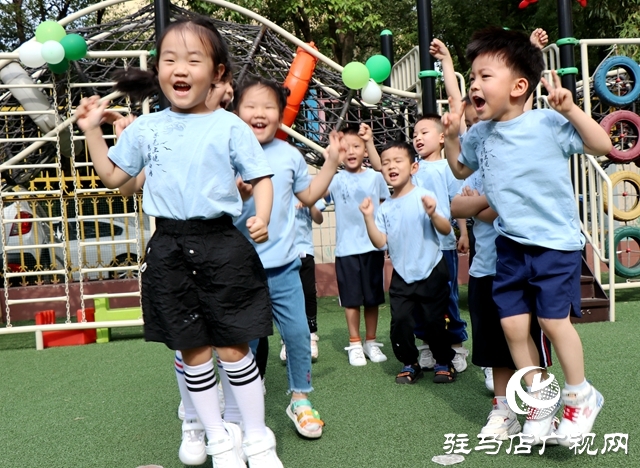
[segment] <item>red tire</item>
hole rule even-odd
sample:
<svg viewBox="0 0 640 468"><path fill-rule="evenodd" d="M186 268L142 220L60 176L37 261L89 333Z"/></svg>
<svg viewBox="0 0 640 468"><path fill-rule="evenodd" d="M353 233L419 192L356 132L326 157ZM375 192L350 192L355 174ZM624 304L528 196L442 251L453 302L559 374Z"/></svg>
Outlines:
<svg viewBox="0 0 640 468"><path fill-rule="evenodd" d="M599 123L610 136L613 146L613 150L606 156L612 161L616 163L629 163L640 156L640 147L639 143L640 129L640 116L632 112L624 110L619 110L608 115Z"/></svg>

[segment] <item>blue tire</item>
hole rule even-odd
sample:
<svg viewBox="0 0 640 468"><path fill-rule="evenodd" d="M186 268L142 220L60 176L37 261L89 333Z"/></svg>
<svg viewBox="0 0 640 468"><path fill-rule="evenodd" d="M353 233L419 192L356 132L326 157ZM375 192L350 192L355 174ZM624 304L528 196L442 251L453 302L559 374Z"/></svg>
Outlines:
<svg viewBox="0 0 640 468"><path fill-rule="evenodd" d="M601 63L594 76L594 92L604 104L611 106L619 107L628 105L637 100L640 96L640 67L635 61L628 57L622 56L615 56L607 59ZM628 72L633 82L633 88L623 95L614 94L607 86L607 73L612 69L616 69L621 67Z"/></svg>

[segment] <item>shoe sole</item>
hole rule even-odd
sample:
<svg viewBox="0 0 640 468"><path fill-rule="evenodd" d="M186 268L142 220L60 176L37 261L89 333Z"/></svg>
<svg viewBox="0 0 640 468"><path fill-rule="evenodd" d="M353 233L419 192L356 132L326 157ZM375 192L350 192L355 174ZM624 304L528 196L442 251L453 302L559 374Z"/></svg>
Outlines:
<svg viewBox="0 0 640 468"><path fill-rule="evenodd" d="M207 459L206 446L203 441L202 448L202 453L197 455L186 451L183 454L182 444L180 448L179 453L179 458L181 462L185 465L194 466L198 466L206 463Z"/></svg>
<svg viewBox="0 0 640 468"><path fill-rule="evenodd" d="M397 384L406 385L410 385L414 384L423 377L423 373L421 371L420 373L416 373L413 378L409 380L405 377L404 377L399 378L401 379L400 381L398 377L396 377L396 382Z"/></svg>

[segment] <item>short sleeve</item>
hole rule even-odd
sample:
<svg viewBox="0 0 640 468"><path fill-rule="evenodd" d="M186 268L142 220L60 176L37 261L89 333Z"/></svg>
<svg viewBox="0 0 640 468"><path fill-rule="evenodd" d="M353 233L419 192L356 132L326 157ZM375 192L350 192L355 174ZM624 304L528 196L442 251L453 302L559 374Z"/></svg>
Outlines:
<svg viewBox="0 0 640 468"><path fill-rule="evenodd" d="M378 190L380 195L379 197L380 199L385 200L390 197L390 192L382 174L378 172L375 172L377 184L378 184Z"/></svg>
<svg viewBox="0 0 640 468"><path fill-rule="evenodd" d="M322 212L323 211L326 209L326 203L323 198L320 198L314 205L316 209L317 209Z"/></svg>
<svg viewBox="0 0 640 468"><path fill-rule="evenodd" d="M231 126L229 143L231 163L235 173L240 175L243 181L248 182L254 179L274 175L268 163L262 147L249 127L245 124L240 122Z"/></svg>
<svg viewBox="0 0 640 468"><path fill-rule="evenodd" d="M569 158L572 154L584 152L584 144L582 139L573 125L564 117L556 111L550 111L548 122L545 118L545 123L551 127L551 131L555 133L555 138L562 151L565 158Z"/></svg>
<svg viewBox="0 0 640 468"><path fill-rule="evenodd" d="M293 186L292 188L294 193L298 193L301 192L309 187L311 182L311 179L308 172L308 168L306 162L300 152L293 146L289 145L289 149L288 150L292 152L294 158L296 158L294 166Z"/></svg>
<svg viewBox="0 0 640 468"><path fill-rule="evenodd" d="M382 204L381 206L378 210L375 216L375 224L379 231L386 235L388 234L386 229L385 218L385 211L382 207Z"/></svg>
<svg viewBox="0 0 640 468"><path fill-rule="evenodd" d="M461 152L457 160L474 171L478 170L479 166L478 158L476 153L475 144L476 139L474 136L477 124L469 130L461 140Z"/></svg>
<svg viewBox="0 0 640 468"><path fill-rule="evenodd" d="M457 195L462 188L463 185L461 180L456 179L453 174L450 167L447 165L445 169L446 173L446 177L449 199L450 201Z"/></svg>
<svg viewBox="0 0 640 468"><path fill-rule="evenodd" d="M109 147L108 156L112 162L126 173L132 177L136 177L143 169L145 165L145 161L144 154L139 143L140 128L141 122L145 119L137 119L123 131L115 146Z"/></svg>

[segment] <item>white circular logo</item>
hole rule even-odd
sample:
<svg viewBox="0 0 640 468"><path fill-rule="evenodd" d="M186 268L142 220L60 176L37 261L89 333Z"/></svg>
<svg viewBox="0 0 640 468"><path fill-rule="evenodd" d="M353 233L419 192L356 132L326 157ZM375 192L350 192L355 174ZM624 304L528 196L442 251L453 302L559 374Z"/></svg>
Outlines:
<svg viewBox="0 0 640 468"><path fill-rule="evenodd" d="M517 414L528 414L528 419L543 419L551 414L558 403L560 398L560 388L553 374L549 374L547 379L541 381L542 374L538 373L534 376L530 393L521 387L521 379L529 372L535 370L542 370L543 368L536 366L530 366L519 370L510 378L507 386L506 393L507 403L510 409ZM516 400L516 393L525 405L521 410Z"/></svg>

